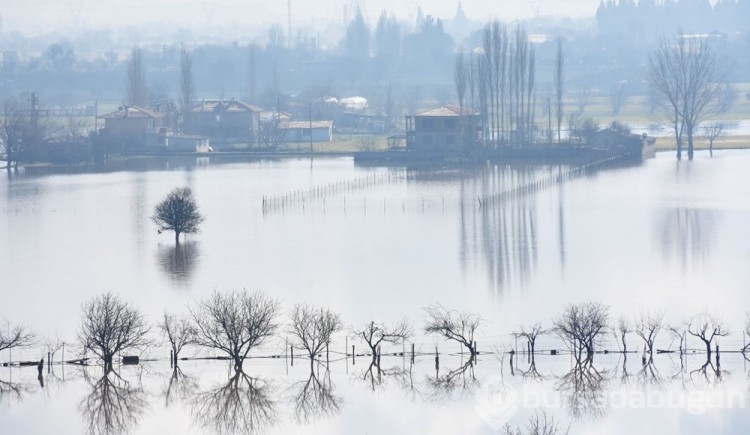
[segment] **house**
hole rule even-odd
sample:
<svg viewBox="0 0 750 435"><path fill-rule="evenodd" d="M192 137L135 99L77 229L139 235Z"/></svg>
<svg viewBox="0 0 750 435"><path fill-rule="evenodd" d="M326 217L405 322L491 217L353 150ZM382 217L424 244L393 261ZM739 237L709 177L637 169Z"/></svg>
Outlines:
<svg viewBox="0 0 750 435"><path fill-rule="evenodd" d="M441 107L406 117L406 147L407 151L430 153L461 153L469 146L481 141L481 123L479 114L467 109L463 109L463 113L457 106L446 105ZM463 130L461 125L463 121Z"/></svg>
<svg viewBox="0 0 750 435"><path fill-rule="evenodd" d="M109 136L122 139L142 141L142 145L150 144L156 142L157 133L162 129L165 114L136 106L124 106L113 112L99 117L104 120L104 132Z"/></svg>
<svg viewBox="0 0 750 435"><path fill-rule="evenodd" d="M187 133L203 135L211 138L224 139L236 139L248 142L253 142L257 141L260 122L260 116L263 110L256 106L237 100L226 101L218 99L204 100L190 108L185 115L184 128Z"/></svg>
<svg viewBox="0 0 750 435"><path fill-rule="evenodd" d="M329 120L323 121L283 121L278 124L278 129L284 132L284 138L286 142L310 142L312 133L312 142L330 142L332 139L333 121Z"/></svg>
<svg viewBox="0 0 750 435"><path fill-rule="evenodd" d="M587 143L591 148L603 150L619 150L625 152L632 151L635 156L639 156L643 158L653 157L655 153L655 143L656 139L645 134L640 135L631 133L620 129L609 127L595 133Z"/></svg>

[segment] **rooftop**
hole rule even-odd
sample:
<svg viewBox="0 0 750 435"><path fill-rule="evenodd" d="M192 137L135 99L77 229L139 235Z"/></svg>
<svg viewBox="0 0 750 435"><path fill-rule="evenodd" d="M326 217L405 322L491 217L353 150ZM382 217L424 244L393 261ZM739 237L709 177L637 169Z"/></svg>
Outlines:
<svg viewBox="0 0 750 435"><path fill-rule="evenodd" d="M231 100L227 101L215 99L213 100L204 100L190 108L190 112L198 113L203 112L256 112L260 113L264 110L259 107L239 100Z"/></svg>
<svg viewBox="0 0 750 435"><path fill-rule="evenodd" d="M334 121L327 120L322 121L284 121L279 123L279 128L282 129L309 128L331 128Z"/></svg>
<svg viewBox="0 0 750 435"><path fill-rule="evenodd" d="M148 119L156 119L164 117L164 113L156 112L136 106L125 106L114 112L100 116L100 118L107 119L141 118Z"/></svg>
<svg viewBox="0 0 750 435"><path fill-rule="evenodd" d="M444 105L444 106L419 113L414 116L424 117L454 117L461 116L462 112L464 117L479 114L471 110L464 107L463 112L458 106L452 105Z"/></svg>

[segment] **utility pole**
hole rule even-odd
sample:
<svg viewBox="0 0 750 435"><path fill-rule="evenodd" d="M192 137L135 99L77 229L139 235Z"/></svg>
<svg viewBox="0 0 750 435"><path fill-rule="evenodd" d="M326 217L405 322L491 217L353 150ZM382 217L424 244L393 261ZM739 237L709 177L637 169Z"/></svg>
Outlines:
<svg viewBox="0 0 750 435"><path fill-rule="evenodd" d="M312 117L312 101L310 101L309 104L309 124L310 144L310 150L311 156L313 153L313 138Z"/></svg>

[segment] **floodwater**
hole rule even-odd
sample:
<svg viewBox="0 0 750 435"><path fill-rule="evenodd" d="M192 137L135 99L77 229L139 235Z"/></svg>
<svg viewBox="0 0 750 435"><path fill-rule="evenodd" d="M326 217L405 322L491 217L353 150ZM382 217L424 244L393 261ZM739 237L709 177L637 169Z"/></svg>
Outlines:
<svg viewBox="0 0 750 435"><path fill-rule="evenodd" d="M501 422L524 428L535 407L528 403L504 414L496 409L509 390L525 400L541 393L552 416L572 433L644 433L657 426L665 433L748 433L748 370L741 354L728 352L741 348L750 287L750 152L725 150L710 158L700 151L693 162L676 162L669 152L640 164L609 169L490 205L477 198L567 171L563 166L490 166L468 169L444 168L416 169L355 166L350 157L220 162L213 158L136 161L109 171L30 169L0 180L0 275L3 321L30 325L40 338L58 337L67 343L66 358L74 353L81 303L105 291L117 292L156 322L163 311L180 312L215 290L258 289L279 298L287 309L301 301L338 311L348 328L374 320L390 322L406 317L419 333L413 340L418 354L413 366L406 356L383 356L382 373L368 372L368 357L342 357L353 343L361 353L363 344L342 331L335 339L329 370L317 365L312 378L305 360L289 364L284 334L256 354L279 359L255 359L245 364L251 382L240 379L238 391L222 361L185 361L172 384L167 347L159 343L147 353L157 361L119 369L120 378L100 379L101 369L55 366L40 385L35 368L0 368L0 425L2 433L200 433L289 432L330 433L492 433ZM722 318L733 334L721 339L721 363L704 366L705 355L691 355L684 361L674 354L654 355L654 366L642 367L640 355L597 355L595 380L572 363L569 356L549 356L548 350L565 348L554 335L544 336L536 347L548 353L537 357L533 371L525 355L513 361L492 354L520 346L510 335L517 326L540 322L546 328L566 304L594 301L610 306L610 318L662 311L667 323L678 326L695 314L708 312ZM481 314L484 320L477 339L481 354L476 365L457 373L467 360L458 345L422 335L423 308L433 303ZM176 249L171 234L158 234L150 219L154 206L171 188L191 186L207 222ZM620 391L651 393L684 397L709 392L739 396L733 406L658 406L614 403L593 409L586 405ZM505 416L487 423L476 410L488 396L495 399L488 407ZM14 350L13 361L39 359L39 349ZM662 330L656 348L676 349L674 336ZM633 334L628 347L641 351L642 342ZM579 406L555 406L555 398L565 398ZM433 352L438 345L441 365L436 373ZM187 349L185 355L207 355L199 349ZM612 339L602 347L617 350ZM688 341L689 348L700 349L700 343ZM403 352L401 345L383 352Z"/></svg>

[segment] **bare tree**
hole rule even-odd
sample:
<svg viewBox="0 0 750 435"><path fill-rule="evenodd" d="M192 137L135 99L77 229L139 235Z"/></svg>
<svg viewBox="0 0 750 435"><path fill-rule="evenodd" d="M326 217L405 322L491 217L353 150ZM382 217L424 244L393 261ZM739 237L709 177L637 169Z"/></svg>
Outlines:
<svg viewBox="0 0 750 435"><path fill-rule="evenodd" d="M459 104L459 115L460 139L463 146L466 146L465 139L463 116L464 112L465 98L468 86L469 76L469 68L466 62L464 52L463 50L459 50L455 57L454 74L454 83Z"/></svg>
<svg viewBox="0 0 750 435"><path fill-rule="evenodd" d="M148 94L145 75L145 68L143 62L143 55L141 47L135 46L131 51L131 56L127 66L127 101L129 105L144 106L148 103Z"/></svg>
<svg viewBox="0 0 750 435"><path fill-rule="evenodd" d="M623 354L627 355L627 344L626 340L627 334L633 332L630 322L627 317L623 315L618 320L615 328L613 328L616 338L620 340L621 344L622 344Z"/></svg>
<svg viewBox="0 0 750 435"><path fill-rule="evenodd" d="M725 88L720 78L714 50L701 38L689 38L684 35L679 35L676 42L664 39L657 49L649 58L649 66L648 79L652 87L665 101L663 112L671 119L678 141L677 158L681 159L682 145L680 138L683 126L688 142L688 158L692 160L694 151L693 140L695 129L702 120L720 110L720 98Z"/></svg>
<svg viewBox="0 0 750 435"><path fill-rule="evenodd" d="M21 325L10 326L10 324L7 329L3 328L0 328L0 352L4 350L19 347L24 347L32 345L34 343L35 337L33 333L25 326Z"/></svg>
<svg viewBox="0 0 750 435"><path fill-rule="evenodd" d="M718 337L724 337L729 335L729 331L724 325L722 321L706 313L702 313L695 316L689 321L687 331L691 335L701 340L706 347L707 358L710 359L711 353L711 346L714 339Z"/></svg>
<svg viewBox="0 0 750 435"><path fill-rule="evenodd" d="M90 351L104 362L105 374L111 370L114 356L118 353L127 350L143 348L149 344L147 336L149 329L146 321L140 311L110 292L98 296L84 303L82 311L82 323L78 335L78 340L85 352Z"/></svg>
<svg viewBox="0 0 750 435"><path fill-rule="evenodd" d="M182 115L182 121L184 125L186 113L190 110L195 96L195 88L192 69L193 65L193 59L190 53L183 49L181 53L180 64L180 90L179 99L180 111Z"/></svg>
<svg viewBox="0 0 750 435"><path fill-rule="evenodd" d="M611 88L608 96L610 101L611 109L611 113L614 118L619 115L626 101L628 96L626 91L626 87L624 82L619 82Z"/></svg>
<svg viewBox="0 0 750 435"><path fill-rule="evenodd" d="M643 340L648 353L649 353L649 360L653 359L653 352L654 342L658 334L661 330L663 326L663 322L664 312L658 312L656 313L647 313L649 314L642 313L640 317L636 322L635 327L635 333Z"/></svg>
<svg viewBox="0 0 750 435"><path fill-rule="evenodd" d="M564 115L564 100L565 64L565 58L562 45L562 38L560 37L557 42L557 50L555 60L554 80L555 92L555 112L557 124L557 135L558 143L561 142L561 126Z"/></svg>
<svg viewBox="0 0 750 435"><path fill-rule="evenodd" d="M177 365L178 357L182 349L186 346L195 343L196 339L196 331L195 327L189 318L167 313L165 313L159 327L167 340L168 340L172 351L172 356L175 366Z"/></svg>
<svg viewBox="0 0 750 435"><path fill-rule="evenodd" d="M555 331L566 343L579 362L591 359L596 348L603 339L605 330L609 322L609 308L599 303L590 302L574 305L568 305L563 312L554 322Z"/></svg>
<svg viewBox="0 0 750 435"><path fill-rule="evenodd" d="M750 336L750 314L747 314L746 317L745 327L744 331L746 335ZM742 350L742 353L745 354L750 348L750 343L746 344L745 344Z"/></svg>
<svg viewBox="0 0 750 435"><path fill-rule="evenodd" d="M414 334L406 318L397 323L392 325L387 325L383 323L376 323L372 321L365 325L364 327L354 331L355 336L360 337L366 342L372 353L373 361L376 361L379 354L379 346L383 343L387 343L395 345L402 343Z"/></svg>
<svg viewBox="0 0 750 435"><path fill-rule="evenodd" d="M236 371L241 370L245 359L251 350L263 344L274 335L278 327L276 320L279 310L279 302L275 299L269 297L260 292L248 293L244 290L225 293L216 292L202 301L194 308L190 310L192 320L195 330L195 343L200 346L221 351L227 354L232 360Z"/></svg>
<svg viewBox="0 0 750 435"><path fill-rule="evenodd" d="M342 323L339 314L334 313L327 309L314 307L304 304L297 304L292 311L291 316L291 323L289 332L295 340L297 345L301 346L308 354L312 371L314 360L324 351L331 342L334 334L342 329Z"/></svg>
<svg viewBox="0 0 750 435"><path fill-rule="evenodd" d="M516 338L525 338L528 344L532 360L534 359L536 339L540 336L546 334L547 331L543 329L540 323L533 324L529 327L521 326L515 331L511 334Z"/></svg>
<svg viewBox="0 0 750 435"><path fill-rule="evenodd" d="M6 168L9 170L18 163L24 142L29 126L29 118L28 111L21 108L13 100L6 100L3 104L3 112L0 121L0 148L3 152L7 164Z"/></svg>
<svg viewBox="0 0 750 435"><path fill-rule="evenodd" d="M710 156L713 157L713 147L714 141L724 134L724 124L720 122L712 122L702 127L703 135L704 139L709 142L709 148Z"/></svg>
<svg viewBox="0 0 750 435"><path fill-rule="evenodd" d="M180 234L198 233L200 224L206 219L199 213L197 203L193 196L192 190L188 187L176 188L167 194L165 198L155 206L154 213L151 220L157 225L159 234L160 232L170 230L175 232L175 243L179 245L179 238Z"/></svg>
<svg viewBox="0 0 750 435"><path fill-rule="evenodd" d="M476 344L474 340L474 335L482 323L482 318L477 314L466 312L461 312L454 310L449 310L438 304L434 304L424 309L426 317L424 331L427 334L437 334L448 340L457 341L469 350L472 360L476 354Z"/></svg>
<svg viewBox="0 0 750 435"><path fill-rule="evenodd" d="M54 359L55 354L60 350L61 350L64 344L63 340L58 336L47 336L42 342L43 347L44 351L49 355L48 364L50 364Z"/></svg>
<svg viewBox="0 0 750 435"><path fill-rule="evenodd" d="M592 87L588 84L582 84L576 89L575 94L575 102L577 107L577 111L578 115L583 115L584 112L590 101L592 92Z"/></svg>

